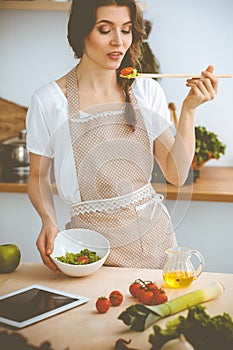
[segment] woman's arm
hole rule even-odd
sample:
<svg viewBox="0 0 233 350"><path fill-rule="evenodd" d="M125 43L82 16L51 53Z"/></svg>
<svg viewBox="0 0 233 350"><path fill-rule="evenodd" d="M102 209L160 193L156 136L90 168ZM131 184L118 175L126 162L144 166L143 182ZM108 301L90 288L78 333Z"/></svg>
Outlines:
<svg viewBox="0 0 233 350"><path fill-rule="evenodd" d="M49 256L52 253L54 245L54 240L59 230L57 226L55 210L53 201L53 197L51 179L51 171L52 161L50 158L41 156L30 152L30 172L28 184L28 194L31 201L36 210L41 218L42 222L42 227L36 243L42 259L45 265L46 265L56 273L58 274L60 272L52 261Z"/></svg>
<svg viewBox="0 0 233 350"><path fill-rule="evenodd" d="M171 183L178 186L183 185L187 177L195 152L195 111L197 107L203 103L214 99L217 92L218 81L217 80L212 73L214 68L210 65L202 74L204 78L198 79L189 79L186 84L187 86L191 88L183 103L180 116L175 139L170 130L166 130L159 138L154 141L154 154L163 172L166 179Z"/></svg>

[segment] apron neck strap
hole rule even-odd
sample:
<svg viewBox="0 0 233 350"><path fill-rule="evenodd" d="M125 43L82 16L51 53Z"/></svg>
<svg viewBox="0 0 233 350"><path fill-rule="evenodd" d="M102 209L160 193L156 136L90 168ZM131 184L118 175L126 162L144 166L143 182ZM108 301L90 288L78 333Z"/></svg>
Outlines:
<svg viewBox="0 0 233 350"><path fill-rule="evenodd" d="M67 94L68 110L69 118L75 117L78 118L79 116L79 110L78 91L77 72L77 68L76 66L70 71L69 71L66 77L66 86Z"/></svg>

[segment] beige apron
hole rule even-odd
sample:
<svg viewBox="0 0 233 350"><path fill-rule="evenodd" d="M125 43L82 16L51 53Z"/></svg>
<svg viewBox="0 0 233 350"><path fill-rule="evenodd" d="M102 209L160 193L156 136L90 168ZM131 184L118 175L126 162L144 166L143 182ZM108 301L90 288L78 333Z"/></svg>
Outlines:
<svg viewBox="0 0 233 350"><path fill-rule="evenodd" d="M76 67L67 74L67 92L70 130L78 184L80 193L81 202L71 206L71 220L65 228L85 228L92 229L101 233L109 240L111 249L106 265L113 266L143 268L162 268L165 260L165 249L177 245L169 214L162 203L163 197L155 193L150 183L150 176L153 165L153 156L151 151L149 138L141 112L131 90L131 97L136 113L137 124L134 133L127 124L125 116L125 108L118 108L114 105L109 106L107 111L99 112L80 118L78 95L78 87Z"/></svg>

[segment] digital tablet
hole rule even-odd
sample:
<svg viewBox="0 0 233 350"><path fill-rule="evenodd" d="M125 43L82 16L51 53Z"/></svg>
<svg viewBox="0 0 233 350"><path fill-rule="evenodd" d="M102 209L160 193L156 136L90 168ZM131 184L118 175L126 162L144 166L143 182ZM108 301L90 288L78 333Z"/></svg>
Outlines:
<svg viewBox="0 0 233 350"><path fill-rule="evenodd" d="M39 285L32 285L1 296L0 297L0 322L19 328L21 328L42 320L77 306L87 302L89 298L71 293L66 292Z"/></svg>

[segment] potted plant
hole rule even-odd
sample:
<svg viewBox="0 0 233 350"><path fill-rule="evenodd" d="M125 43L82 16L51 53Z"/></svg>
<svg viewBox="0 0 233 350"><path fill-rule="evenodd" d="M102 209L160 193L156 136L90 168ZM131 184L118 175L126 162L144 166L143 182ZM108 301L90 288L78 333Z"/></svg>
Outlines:
<svg viewBox="0 0 233 350"><path fill-rule="evenodd" d="M222 154L225 154L226 145L224 144L219 140L217 135L213 132L209 131L203 126L196 126L195 129L196 144L195 145L195 153L194 158L192 163L192 167L194 174L194 181L198 178L200 177L200 169L208 160L213 159L219 159Z"/></svg>
<svg viewBox="0 0 233 350"><path fill-rule="evenodd" d="M191 182L195 182L200 176L200 169L208 160L213 159L219 159L222 154L225 154L226 145L219 140L217 135L213 132L209 131L203 126L195 126L195 135L196 139L195 144L195 154L192 162L192 166L190 170L186 184ZM164 182L165 180L160 168L156 163L154 167L152 181L157 182Z"/></svg>

